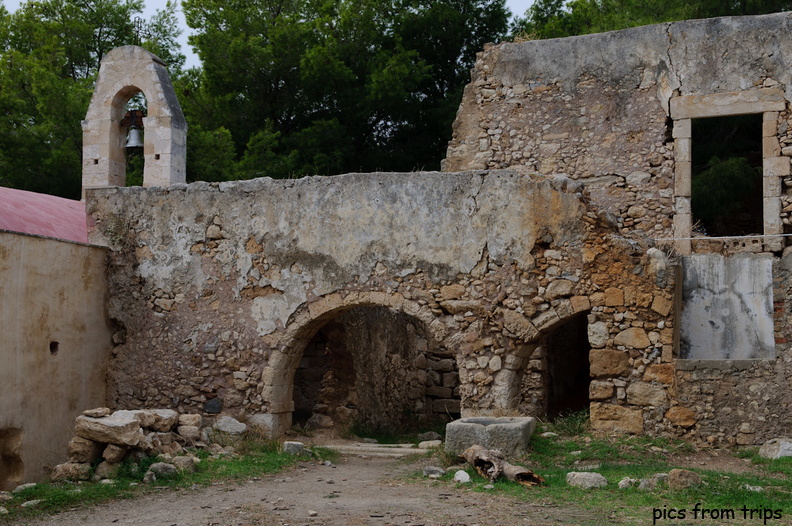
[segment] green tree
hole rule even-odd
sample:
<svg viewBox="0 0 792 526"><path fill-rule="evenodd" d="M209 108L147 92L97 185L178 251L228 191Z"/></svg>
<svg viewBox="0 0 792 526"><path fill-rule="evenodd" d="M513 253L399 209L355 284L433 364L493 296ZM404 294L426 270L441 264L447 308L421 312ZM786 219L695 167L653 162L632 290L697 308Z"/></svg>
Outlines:
<svg viewBox="0 0 792 526"><path fill-rule="evenodd" d="M540 39L561 37L609 31L649 24L693 18L702 18L722 16L764 14L792 9L792 0L740 0L725 2L721 0L668 0L661 2L653 0L550 0L537 0L526 12L523 17L516 18L512 25L512 33L517 36Z"/></svg>
<svg viewBox="0 0 792 526"><path fill-rule="evenodd" d="M418 167L438 167L450 135L453 118L476 53L486 41L498 40L506 28L508 14L502 0L260 0L240 2L212 0L184 0L184 9L188 24L197 31L190 41L205 65L202 74L194 76L191 85L180 85L179 92L188 121L209 130L221 126L231 131L239 160L238 173L244 177L263 174L279 177L306 174L325 174L383 169L406 170Z"/></svg>

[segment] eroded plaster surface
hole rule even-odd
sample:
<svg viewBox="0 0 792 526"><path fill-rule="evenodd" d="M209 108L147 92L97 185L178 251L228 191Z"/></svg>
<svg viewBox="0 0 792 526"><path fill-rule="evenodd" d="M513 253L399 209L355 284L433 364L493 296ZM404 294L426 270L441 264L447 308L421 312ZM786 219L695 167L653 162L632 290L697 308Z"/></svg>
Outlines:
<svg viewBox="0 0 792 526"><path fill-rule="evenodd" d="M663 253L617 233L607 213L590 206L584 187L564 177L539 177L515 171L352 174L284 181L264 179L231 183L178 185L160 189L97 189L88 193L87 206L97 225L91 240L110 246L110 315L119 325L110 373L110 404L119 407L155 407L167 402L175 407L204 408L210 403L241 416L264 413L278 432L289 423L295 400L293 379L306 349L330 322L370 324L360 333L387 340L372 306L400 312L425 342L426 351L366 357L366 343L349 343L358 370L355 392L379 393L384 405L403 398L413 407L446 407L466 413L509 410L542 415L548 406L548 374L554 330L583 316L581 344L595 350L579 358L601 384L596 396L602 427L633 432L670 428L671 422L648 418L648 404L669 399L663 382L641 382L641 396L626 397L632 367L641 372L671 358L673 323L669 318L673 278ZM364 406L347 399L321 414L337 421ZM388 396L388 378L404 378L400 394ZM307 391L301 386L298 401L301 405ZM587 400L588 380L581 394ZM354 317L339 316L354 309Z"/></svg>
<svg viewBox="0 0 792 526"><path fill-rule="evenodd" d="M105 269L106 249L22 234L0 232L0 315L4 327L0 334L0 473L0 490L8 490L23 482L46 480L51 468L62 461L72 432L74 418L86 409L103 405L105 400L107 363L112 345L112 332L105 313L106 286Z"/></svg>

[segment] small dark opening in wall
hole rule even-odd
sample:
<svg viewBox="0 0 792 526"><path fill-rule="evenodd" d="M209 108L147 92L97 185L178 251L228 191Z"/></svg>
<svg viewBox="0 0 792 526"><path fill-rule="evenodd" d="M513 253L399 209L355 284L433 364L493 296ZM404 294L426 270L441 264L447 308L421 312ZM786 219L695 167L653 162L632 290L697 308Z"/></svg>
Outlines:
<svg viewBox="0 0 792 526"><path fill-rule="evenodd" d="M22 482L22 478L24 474L24 465L21 458L22 430L17 428L0 428L0 491L12 489Z"/></svg>
<svg viewBox="0 0 792 526"><path fill-rule="evenodd" d="M547 416L551 418L583 410L589 408L589 388L590 378L589 355L591 348L588 341L588 327L586 313L571 319L552 332L546 341L547 351L547 393L548 399Z"/></svg>
<svg viewBox="0 0 792 526"><path fill-rule="evenodd" d="M160 154L155 154L155 157L154 155L155 160L159 160L160 158Z"/></svg>
<svg viewBox="0 0 792 526"><path fill-rule="evenodd" d="M59 351L59 342L55 341L51 341L49 345L49 350L51 355L57 355Z"/></svg>
<svg viewBox="0 0 792 526"><path fill-rule="evenodd" d="M692 120L692 163L691 206L694 223L694 230L712 237L763 234L762 141L762 114L696 119Z"/></svg>
<svg viewBox="0 0 792 526"><path fill-rule="evenodd" d="M94 159L93 162L94 165L98 165L99 163L99 159Z"/></svg>

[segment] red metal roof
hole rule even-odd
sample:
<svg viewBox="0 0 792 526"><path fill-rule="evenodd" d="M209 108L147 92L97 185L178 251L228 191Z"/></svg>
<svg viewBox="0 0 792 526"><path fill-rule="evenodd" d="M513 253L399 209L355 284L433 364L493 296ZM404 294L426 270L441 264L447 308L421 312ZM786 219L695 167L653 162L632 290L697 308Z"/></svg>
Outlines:
<svg viewBox="0 0 792 526"><path fill-rule="evenodd" d="M16 232L36 235L83 243L88 243L87 216L83 202L37 193L8 188L0 187L0 229Z"/></svg>

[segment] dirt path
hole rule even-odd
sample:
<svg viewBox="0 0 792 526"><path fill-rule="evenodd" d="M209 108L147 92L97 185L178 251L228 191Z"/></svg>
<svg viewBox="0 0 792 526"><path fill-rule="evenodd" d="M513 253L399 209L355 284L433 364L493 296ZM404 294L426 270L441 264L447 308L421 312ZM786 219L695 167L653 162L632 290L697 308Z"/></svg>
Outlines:
<svg viewBox="0 0 792 526"><path fill-rule="evenodd" d="M402 477L421 468L420 464L388 459L367 459L351 456L332 466L303 461L287 472L239 483L229 482L194 489L166 490L130 500L113 501L93 508L65 512L48 518L17 523L34 525L85 526L140 524L155 526L323 526L422 526L488 526L602 524L609 522L604 514L599 522L590 512L578 512L538 503L526 503L428 480L407 483Z"/></svg>

